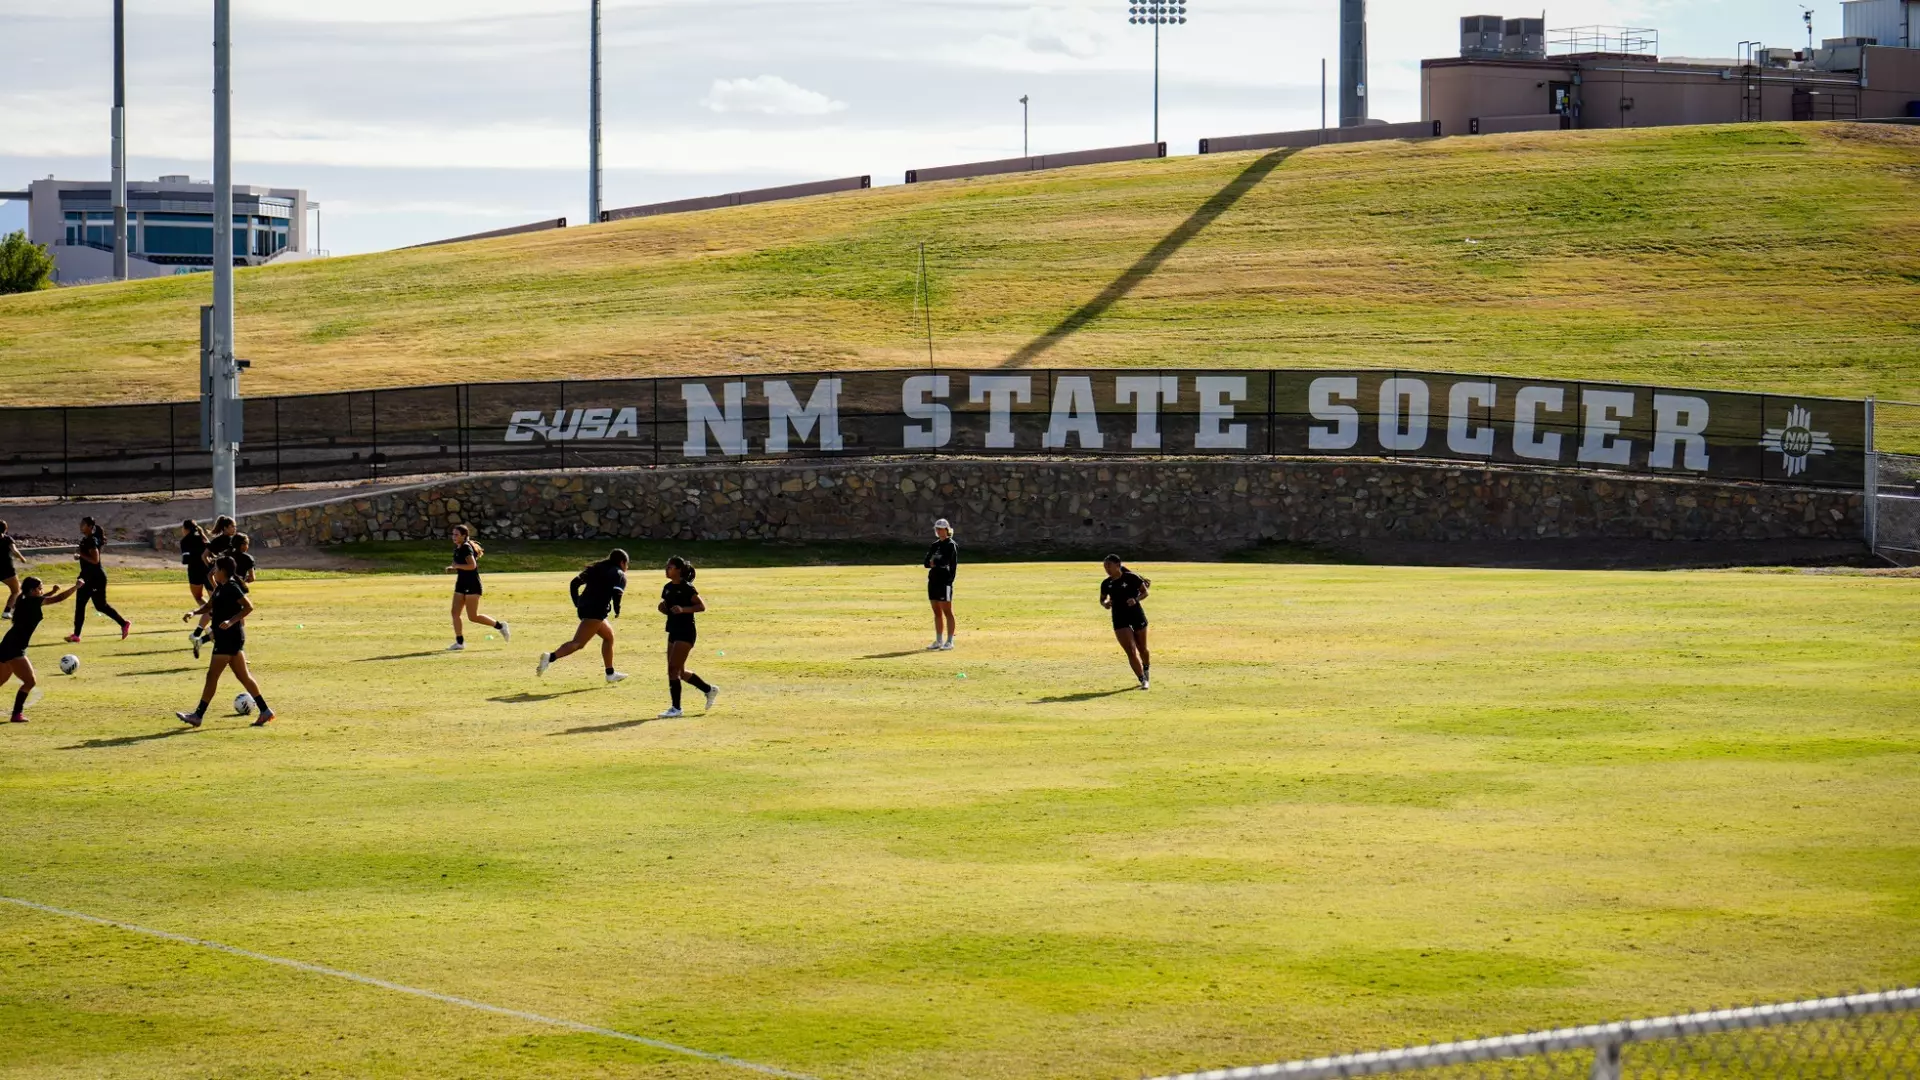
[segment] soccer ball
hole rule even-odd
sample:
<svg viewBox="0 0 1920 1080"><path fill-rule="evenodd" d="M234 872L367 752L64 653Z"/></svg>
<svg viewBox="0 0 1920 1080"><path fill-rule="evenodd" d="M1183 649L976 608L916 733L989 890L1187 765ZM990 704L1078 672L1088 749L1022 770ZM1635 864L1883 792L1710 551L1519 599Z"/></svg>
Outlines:
<svg viewBox="0 0 1920 1080"><path fill-rule="evenodd" d="M236 714L245 716L252 712L254 705L254 700L249 693L242 692L235 697L233 705Z"/></svg>
<svg viewBox="0 0 1920 1080"><path fill-rule="evenodd" d="M60 657L59 666L63 674L71 676L76 673L80 665L79 658L71 653Z"/></svg>

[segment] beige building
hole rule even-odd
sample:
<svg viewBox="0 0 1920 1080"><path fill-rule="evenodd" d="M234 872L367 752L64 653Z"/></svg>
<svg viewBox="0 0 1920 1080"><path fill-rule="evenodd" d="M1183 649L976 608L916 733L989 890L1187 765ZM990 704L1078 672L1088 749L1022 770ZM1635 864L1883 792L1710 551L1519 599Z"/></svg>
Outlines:
<svg viewBox="0 0 1920 1080"><path fill-rule="evenodd" d="M1543 34L1535 29L1542 20L1503 20L1485 15L1462 19L1462 55L1422 63L1423 119L1440 122L1445 135L1576 128L1580 129L1799 120L1920 117L1920 48L1911 48L1899 17L1920 6L1920 0L1862 0L1847 7L1872 15L1891 5L1900 8L1892 20L1901 43L1889 46L1868 35L1831 39L1810 54L1743 43L1739 57L1729 59L1659 58L1655 32L1615 28L1587 28Z"/></svg>

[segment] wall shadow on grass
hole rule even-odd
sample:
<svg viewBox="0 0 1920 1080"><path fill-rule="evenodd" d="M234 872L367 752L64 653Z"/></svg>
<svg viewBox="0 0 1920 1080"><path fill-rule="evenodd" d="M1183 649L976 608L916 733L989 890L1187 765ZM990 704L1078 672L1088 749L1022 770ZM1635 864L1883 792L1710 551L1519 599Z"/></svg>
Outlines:
<svg viewBox="0 0 1920 1080"><path fill-rule="evenodd" d="M1281 149L1258 158L1201 206L1094 298L1070 314L1058 324L1023 347L1000 366L1008 368L1026 367L1063 340L1084 329L1156 272L1170 258L1238 202L1298 149Z"/></svg>

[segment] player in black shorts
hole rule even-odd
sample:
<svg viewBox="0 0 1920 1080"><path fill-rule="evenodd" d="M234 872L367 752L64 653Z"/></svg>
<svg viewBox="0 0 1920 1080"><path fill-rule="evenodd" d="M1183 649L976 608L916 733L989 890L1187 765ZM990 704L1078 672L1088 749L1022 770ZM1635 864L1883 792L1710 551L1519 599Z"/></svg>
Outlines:
<svg viewBox="0 0 1920 1080"><path fill-rule="evenodd" d="M926 651L951 650L954 646L955 622L952 607L955 580L957 573L958 551L951 524L944 518L934 522L936 538L923 564L928 570L928 596L932 609L936 636Z"/></svg>
<svg viewBox="0 0 1920 1080"><path fill-rule="evenodd" d="M217 518L206 546L205 559L209 568L217 559L233 553L237 535L237 524L231 516L222 515ZM194 657L198 659L201 645L211 640L210 619L204 617L190 634L190 639L194 645Z"/></svg>
<svg viewBox="0 0 1920 1080"><path fill-rule="evenodd" d="M80 571L74 611L73 633L65 639L70 643L80 642L88 604L120 626L122 641L128 636L132 625L110 606L106 598L108 580L101 556L104 545L104 535L93 518L89 516L82 519L82 536L74 556L80 567Z"/></svg>
<svg viewBox="0 0 1920 1080"><path fill-rule="evenodd" d="M182 522L180 545L181 561L186 569L189 587L196 607L204 604L206 591L209 587L209 536L196 520L188 519Z"/></svg>
<svg viewBox="0 0 1920 1080"><path fill-rule="evenodd" d="M10 533L6 521L0 521L0 583L4 583L8 591L4 609L0 614L0 619L12 619L22 587L17 571L16 563L25 561Z"/></svg>
<svg viewBox="0 0 1920 1080"><path fill-rule="evenodd" d="M447 651L461 651L465 648L463 618L499 631L503 640L510 641L510 629L505 621L497 621L479 612L479 603L484 590L478 568L479 559L485 555L484 548L473 538L470 527L463 524L452 526L452 539L455 545L451 564L446 569L457 574L453 592L451 614L455 640Z"/></svg>
<svg viewBox="0 0 1920 1080"><path fill-rule="evenodd" d="M26 723L25 709L38 697L36 692L37 680L27 652L32 636L42 619L44 604L60 602L79 589L77 584L65 590L42 595L43 585L39 578L30 576L21 583L21 591L15 603L12 624L0 641L0 686L16 676L22 683L16 694L10 720L14 723Z"/></svg>
<svg viewBox="0 0 1920 1080"><path fill-rule="evenodd" d="M176 718L192 727L199 727L218 688L221 675L229 667L255 702L259 713L251 726L260 727L269 723L276 717L248 669L245 653L246 637L244 622L253 611L246 586L239 580L237 566L232 556L223 556L215 562L211 578L214 588L208 601L200 608L183 615L182 622L203 616L211 620L211 640L213 653L198 708L191 712L176 712Z"/></svg>
<svg viewBox="0 0 1920 1080"><path fill-rule="evenodd" d="M1115 636L1125 653L1141 690L1150 689L1150 656L1148 648L1148 620L1141 602L1148 597L1150 581L1136 574L1126 567L1118 555L1110 555L1104 560L1105 580L1101 582L1100 598L1102 606L1110 610Z"/></svg>
<svg viewBox="0 0 1920 1080"><path fill-rule="evenodd" d="M704 601L693 584L697 572L690 562L679 556L673 556L665 566L667 582L663 587L658 609L666 618L668 672L671 707L657 717L663 719L682 717L682 682L690 684L705 696L706 708L710 711L720 691L685 668L685 663L697 641L696 615L707 610Z"/></svg>
<svg viewBox="0 0 1920 1080"><path fill-rule="evenodd" d="M587 566L570 582L570 592L580 621L574 638L551 652L542 654L536 672L543 676L553 662L581 650L594 637L600 637L606 682L613 685L630 677L616 670L613 657L615 636L607 618L619 616L629 558L624 550L614 549L605 560Z"/></svg>

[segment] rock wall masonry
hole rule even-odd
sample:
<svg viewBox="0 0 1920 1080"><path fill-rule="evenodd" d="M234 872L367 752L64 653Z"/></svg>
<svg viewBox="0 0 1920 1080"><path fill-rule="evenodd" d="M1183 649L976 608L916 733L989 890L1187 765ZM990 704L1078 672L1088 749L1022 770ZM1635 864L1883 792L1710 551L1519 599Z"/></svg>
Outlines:
<svg viewBox="0 0 1920 1080"><path fill-rule="evenodd" d="M246 517L241 526L266 547L441 538L451 524L469 523L484 537L555 539L629 538L707 540L879 541L922 536L934 517L953 517L970 543L993 548L1052 544L1125 547L1129 552L1211 556L1264 541L1332 544L1356 540L1451 541L1549 539L1694 540L1851 540L1860 537L1864 502L1858 492L1542 470L1504 470L1431 464L1300 460L992 460L872 461L724 465L578 473L475 475Z"/></svg>

